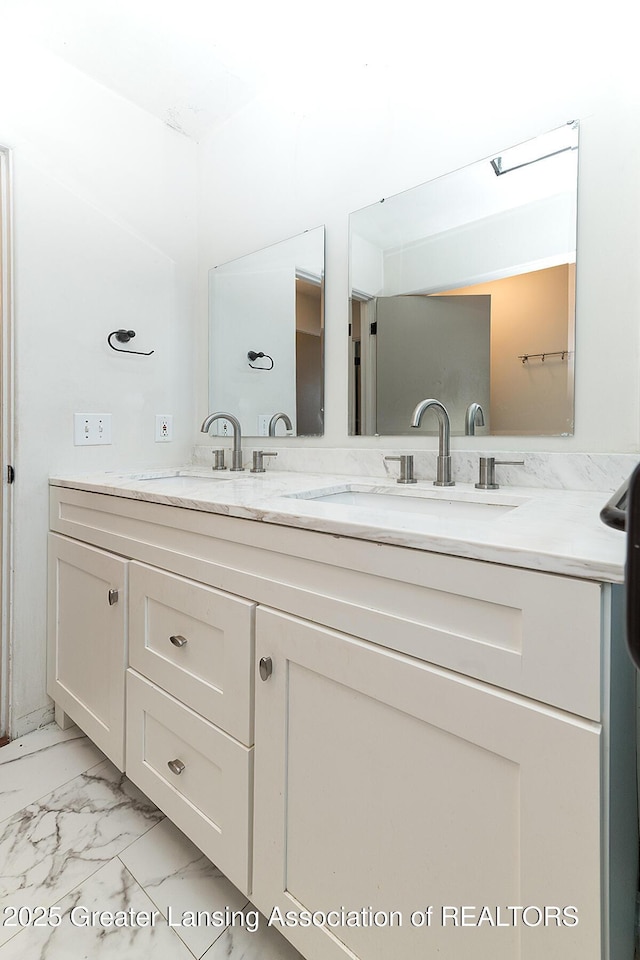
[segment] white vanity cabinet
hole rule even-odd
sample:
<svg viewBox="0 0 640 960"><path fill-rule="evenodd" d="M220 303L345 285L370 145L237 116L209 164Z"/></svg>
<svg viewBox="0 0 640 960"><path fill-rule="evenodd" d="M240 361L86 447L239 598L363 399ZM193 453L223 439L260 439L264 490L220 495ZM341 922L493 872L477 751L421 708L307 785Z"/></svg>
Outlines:
<svg viewBox="0 0 640 960"><path fill-rule="evenodd" d="M596 582L246 520L167 505L55 486L51 488L51 529L82 552L113 554L129 575L126 772L255 903L272 920L308 960L407 960L430 955L467 960L632 960L637 860L634 675L621 642L622 588ZM61 648L80 643L81 629L52 629L52 662L67 662ZM324 926L302 926L304 911L336 911ZM390 928L370 924L369 910L390 916ZM84 713L68 711L91 736ZM357 926L349 922L348 911L365 912ZM65 601L74 617L73 586ZM82 600L78 620L91 618Z"/></svg>

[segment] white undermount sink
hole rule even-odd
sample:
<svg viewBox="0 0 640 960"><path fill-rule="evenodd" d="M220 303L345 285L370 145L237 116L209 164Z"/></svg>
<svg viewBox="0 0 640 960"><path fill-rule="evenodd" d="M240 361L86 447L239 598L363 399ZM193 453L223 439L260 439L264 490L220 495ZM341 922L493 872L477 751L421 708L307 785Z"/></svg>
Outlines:
<svg viewBox="0 0 640 960"><path fill-rule="evenodd" d="M135 474L128 478L137 483L151 482L170 481L176 489L180 487L186 490L209 480L229 480L240 479L244 476L243 472L223 471L213 471L197 473L190 473L178 471L163 471Z"/></svg>
<svg viewBox="0 0 640 960"><path fill-rule="evenodd" d="M457 497L447 492L430 493L422 492L413 494L392 490L366 489L351 487L328 493L317 491L295 494L298 498L337 505L364 508L370 510L408 514L418 514L454 520L491 521L498 519L520 506L526 500L507 495L497 502L486 499L474 498L468 494Z"/></svg>

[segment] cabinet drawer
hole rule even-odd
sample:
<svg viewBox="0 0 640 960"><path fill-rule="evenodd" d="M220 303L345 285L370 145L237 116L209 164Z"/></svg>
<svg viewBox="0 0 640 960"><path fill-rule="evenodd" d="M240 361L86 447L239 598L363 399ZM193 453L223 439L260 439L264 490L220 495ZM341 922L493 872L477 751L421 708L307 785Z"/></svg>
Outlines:
<svg viewBox="0 0 640 960"><path fill-rule="evenodd" d="M129 618L130 640L130 665L206 718L249 747L253 741L253 647L255 604L172 574L134 562L130 567L130 597Z"/></svg>
<svg viewBox="0 0 640 960"><path fill-rule="evenodd" d="M252 782L253 748L247 748L131 670L127 670L127 774L208 857L246 894L250 893L249 844L252 807L250 788Z"/></svg>

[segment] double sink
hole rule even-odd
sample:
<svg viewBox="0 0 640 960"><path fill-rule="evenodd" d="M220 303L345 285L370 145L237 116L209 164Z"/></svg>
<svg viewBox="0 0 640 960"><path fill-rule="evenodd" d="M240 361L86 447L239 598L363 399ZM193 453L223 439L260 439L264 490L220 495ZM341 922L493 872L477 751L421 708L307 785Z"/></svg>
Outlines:
<svg viewBox="0 0 640 960"><path fill-rule="evenodd" d="M507 493L484 492L461 488L436 489L428 486L407 490L394 485L385 485L371 481L367 483L361 482L330 483L312 489L281 492L268 488L256 494L256 499L300 500L339 507L341 515L352 509L381 513L429 516L453 521L490 522L497 520L528 501L524 498ZM255 480L252 476L238 472L202 473L196 474L179 471L159 471L152 474L131 475L130 479L137 484L159 485L163 480L167 486L164 492L187 496L202 494L203 485L243 481L242 485ZM279 475L273 472L269 479L278 479Z"/></svg>

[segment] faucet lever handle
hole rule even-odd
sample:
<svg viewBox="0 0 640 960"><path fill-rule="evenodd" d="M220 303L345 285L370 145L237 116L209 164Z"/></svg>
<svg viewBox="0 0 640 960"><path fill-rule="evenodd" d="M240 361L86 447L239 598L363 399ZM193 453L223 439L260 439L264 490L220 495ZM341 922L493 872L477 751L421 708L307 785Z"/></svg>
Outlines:
<svg viewBox="0 0 640 960"><path fill-rule="evenodd" d="M412 484L417 482L413 475L414 467L414 459L413 455L401 455L399 456L385 456L384 460L392 461L396 461L400 462L400 474L396 482L404 484Z"/></svg>
<svg viewBox="0 0 640 960"><path fill-rule="evenodd" d="M253 450L253 465L250 471L254 473L266 472L263 461L265 457L276 457L278 452L271 452L259 450Z"/></svg>
<svg viewBox="0 0 640 960"><path fill-rule="evenodd" d="M495 465L524 465L524 460L520 461L507 461L498 460L494 457L485 457L481 456L479 459L479 477L478 481L474 486L479 489L499 489L499 485L495 479Z"/></svg>

